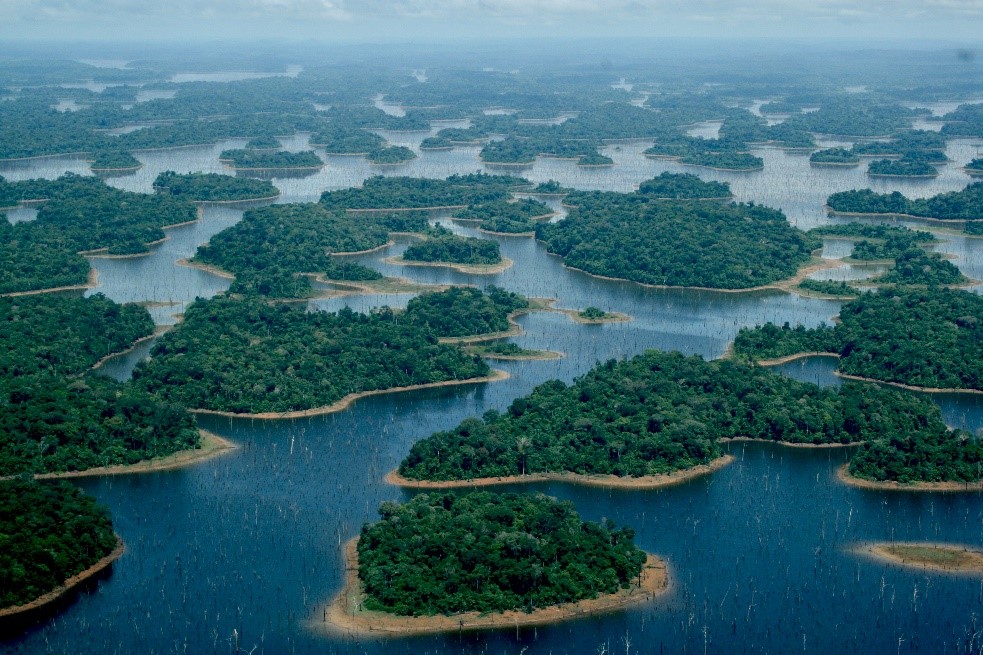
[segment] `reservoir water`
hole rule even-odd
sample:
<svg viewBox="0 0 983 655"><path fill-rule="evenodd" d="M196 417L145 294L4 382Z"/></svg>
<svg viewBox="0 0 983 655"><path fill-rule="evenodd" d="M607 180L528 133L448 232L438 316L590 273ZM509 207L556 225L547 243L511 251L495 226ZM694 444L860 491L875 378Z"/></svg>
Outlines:
<svg viewBox="0 0 983 655"><path fill-rule="evenodd" d="M323 632L322 607L338 592L344 576L340 548L385 500L403 500L413 495L382 482L416 440L492 408L500 409L548 379L573 380L598 362L656 348L720 357L740 327L770 321L817 325L837 315L840 303L769 291L739 294L649 288L626 282L602 280L566 268L531 238L500 237L502 252L516 264L500 274L485 276L387 264L382 259L401 253L409 238L381 252L355 258L393 275L427 283L494 284L528 295L555 298L559 307L579 309L590 305L631 315L631 322L596 326L578 325L561 313L536 313L523 317L519 346L564 351L559 361L492 362L512 376L505 382L372 397L334 415L276 422L202 417L202 426L236 442L237 451L177 472L81 479L78 484L108 506L128 550L104 580L79 594L62 613L0 643L6 653L217 653L244 652L377 654L494 653L975 653L983 608L983 579L908 570L855 555L850 547L868 540L946 541L983 547L983 501L979 494L880 493L845 487L834 475L849 453L839 449L792 449L763 444L730 444L736 463L708 477L658 491L613 491L546 483L521 487L571 500L586 519L610 518L636 529L638 545L668 560L672 587L664 597L625 612L547 627L401 639L356 638ZM781 208L802 229L830 222L822 206L831 192L868 186L919 197L960 189L971 180L959 170L978 150L980 142L952 141L942 175L928 182L870 180L858 169L812 169L806 155L761 147L766 169L752 174L715 172L644 158L647 143L606 145L614 168L580 169L575 162L545 159L513 172L537 182L553 179L571 187L626 191L667 169L730 182L737 199ZM242 209L205 207L201 222L168 231L168 240L140 259L92 259L100 278L96 291L119 301L148 301L157 323L172 323L187 302L227 289L228 280L174 264L242 216ZM284 193L277 202L314 201L323 190L348 187L376 174L438 177L484 169L474 147L421 154L417 160L395 168L373 166L360 157L326 157L326 168L311 177L272 180ZM206 147L137 153L145 168L108 183L146 193L159 172L226 171L216 158L221 149L243 145L240 139ZM85 163L71 157L0 164L0 174L12 180L88 171ZM976 431L983 425L983 397L947 393L936 398L950 424ZM983 280L983 240L946 236L940 246L967 275ZM835 361L821 358L785 364L782 373L821 384L836 384ZM381 294L313 301L311 308L403 306L410 295ZM151 346L147 345L107 365L105 373L123 379ZM830 240L823 256L844 257L850 245ZM434 219L465 235L477 232L438 213ZM399 134L400 142L416 148L427 133ZM847 269L824 276L861 277L866 273ZM304 147L303 135L290 140L291 149ZM20 211L16 220L32 220L32 212Z"/></svg>

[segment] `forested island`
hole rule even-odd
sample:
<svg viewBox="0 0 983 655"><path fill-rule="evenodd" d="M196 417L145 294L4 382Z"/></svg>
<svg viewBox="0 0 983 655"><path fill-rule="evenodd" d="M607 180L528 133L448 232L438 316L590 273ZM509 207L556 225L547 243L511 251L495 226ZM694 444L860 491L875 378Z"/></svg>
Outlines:
<svg viewBox="0 0 983 655"><path fill-rule="evenodd" d="M113 149L109 148L104 148L98 150L91 155L90 163L90 167L93 173L100 174L107 174L132 172L140 169L144 165L130 153L124 150Z"/></svg>
<svg viewBox="0 0 983 655"><path fill-rule="evenodd" d="M837 213L850 214L893 215L907 216L945 221L967 220L965 221L983 220L983 182L973 182L960 191L942 193L923 199L909 199L899 192L893 192L889 194L879 194L869 189L854 190L835 193L827 198L827 207Z"/></svg>
<svg viewBox="0 0 983 655"><path fill-rule="evenodd" d="M983 176L983 158L975 158L966 165L963 170L972 177L976 177Z"/></svg>
<svg viewBox="0 0 983 655"><path fill-rule="evenodd" d="M848 239L855 241L850 260L869 261L894 260L906 252L924 245L934 244L939 241L932 233L920 230L912 230L906 227L852 222L851 223L820 226L809 231L810 234Z"/></svg>
<svg viewBox="0 0 983 655"><path fill-rule="evenodd" d="M458 207L509 199L511 191L530 184L528 180L505 175L491 175L480 173L464 175L453 175L444 180L423 178L374 176L366 179L361 187L324 192L319 202L327 208L350 209L422 209L448 207Z"/></svg>
<svg viewBox="0 0 983 655"><path fill-rule="evenodd" d="M503 262L499 244L495 240L460 236L441 226L436 226L427 229L424 233L424 239L408 247L401 256L402 261L441 264L458 264L470 266L494 266Z"/></svg>
<svg viewBox="0 0 983 655"><path fill-rule="evenodd" d="M192 263L215 267L235 276L235 281L230 289L233 293L265 296L275 298L304 298L314 293L308 279L301 274L318 274L332 280L377 280L383 277L378 271L362 265L339 260L330 254L363 251L381 247L389 243L389 231L421 231L427 228L426 216L419 215L371 215L353 216L337 210L330 210L317 203L293 203L265 207L245 212L241 221L217 234L206 244L199 247Z"/></svg>
<svg viewBox="0 0 983 655"><path fill-rule="evenodd" d="M135 385L162 398L198 410L274 418L289 414L309 414L336 411L365 393L427 385L451 384L488 379L490 369L479 357L465 353L459 347L437 343L440 337L475 335L508 327L508 314L526 300L505 292L483 294L479 291L450 290L414 298L402 313L384 307L365 315L346 308L336 313L312 312L290 305L272 305L254 298L217 297L211 300L198 300L186 310L183 322L156 342L149 361L141 363L134 372Z"/></svg>
<svg viewBox="0 0 983 655"><path fill-rule="evenodd" d="M730 186L727 182L705 181L695 175L686 173L680 174L664 172L658 176L639 184L638 193L645 196L656 199L715 199L724 200L732 197Z"/></svg>
<svg viewBox="0 0 983 655"><path fill-rule="evenodd" d="M19 477L0 481L0 534L4 543L0 553L0 617L39 606L57 597L71 579L100 563L107 565L122 553L107 510L77 488L65 482L39 482Z"/></svg>
<svg viewBox="0 0 983 655"><path fill-rule="evenodd" d="M727 139L705 139L683 135L662 139L643 153L649 157L676 160L680 163L720 170L741 171L753 171L762 170L764 163L761 158L747 152L747 144L742 141Z"/></svg>
<svg viewBox="0 0 983 655"><path fill-rule="evenodd" d="M866 294L842 306L837 325L814 328L779 326L769 323L753 329L742 328L734 341L734 352L740 356L763 360L790 357L799 353L826 352L840 355L839 370L843 374L927 389L969 389L983 391L983 298L971 292L941 288L918 289L882 289L877 294Z"/></svg>
<svg viewBox="0 0 983 655"><path fill-rule="evenodd" d="M194 204L181 199L123 191L106 185L100 178L68 174L54 181L40 180L0 184L1 205L27 200L44 200L35 220L11 225L7 220L0 223L0 294L85 285L89 271L88 263L79 253L118 255L142 254L149 251L148 244L164 239L163 227L197 220L197 210Z"/></svg>
<svg viewBox="0 0 983 655"><path fill-rule="evenodd" d="M384 147L386 142L383 138L371 132L358 128L339 126L332 126L332 128L323 130L311 136L310 145L317 147L323 147L327 154L352 155L363 155Z"/></svg>
<svg viewBox="0 0 983 655"><path fill-rule="evenodd" d="M549 252L563 257L566 265L597 275L656 285L699 287L738 290L771 284L794 276L799 268L810 261L812 252L821 246L821 240L790 226L782 212L759 205L711 202L651 200L647 195L596 192L571 199L577 205L563 221L536 226L536 238L545 242Z"/></svg>
<svg viewBox="0 0 983 655"><path fill-rule="evenodd" d="M892 160L888 159L872 160L868 166L867 175L874 177L935 177L939 175L937 168L928 162L909 159Z"/></svg>
<svg viewBox="0 0 983 655"><path fill-rule="evenodd" d="M894 265L891 270L869 281L876 284L887 284L911 286L926 286L930 287L960 285L968 283L969 279L952 263L937 253L930 253L918 248L910 248L896 256Z"/></svg>
<svg viewBox="0 0 983 655"><path fill-rule="evenodd" d="M401 164L416 159L417 155L409 148L404 146L389 146L371 149L367 155L367 159L374 164Z"/></svg>
<svg viewBox="0 0 983 655"><path fill-rule="evenodd" d="M139 339L153 334L154 326L146 309L133 305L118 305L98 294L89 298L42 295L0 300L0 475L78 471L97 467L128 464L198 447L201 439L193 417L182 408L158 400L128 384L121 384L89 370L111 353L123 351Z"/></svg>
<svg viewBox="0 0 983 655"><path fill-rule="evenodd" d="M391 481L409 486L448 486L555 479L620 486L656 486L673 482L675 472L704 471L724 454L719 439L751 439L807 445L865 443L850 466L856 476L879 480L917 481L964 480L970 472L981 477L973 463L979 461L981 447L961 432L948 430L938 407L928 400L870 384L849 383L837 388L799 382L755 366L728 360L705 361L697 356L649 351L632 359L602 363L569 386L556 379L538 386L529 396L516 399L503 414L491 409L481 418L468 418L453 430L436 433L414 444Z"/></svg>
<svg viewBox="0 0 983 655"><path fill-rule="evenodd" d="M860 158L854 151L841 148L831 148L813 152L810 156L810 163L819 166L855 166L860 164Z"/></svg>
<svg viewBox="0 0 983 655"><path fill-rule="evenodd" d="M546 204L534 199L525 198L514 201L501 200L476 204L457 211L452 215L455 219L481 222L479 226L482 231L505 234L534 234L536 222L548 218L554 214L553 210Z"/></svg>
<svg viewBox="0 0 983 655"><path fill-rule="evenodd" d="M633 544L634 530L617 527L610 519L600 524L582 521L572 503L537 494L495 494L483 492L462 496L438 493L422 494L403 504L387 502L379 507L380 521L363 526L355 547L349 549L349 565L355 570L330 612L330 620L340 627L395 632L452 631L560 620L607 610L650 598L666 587L665 565ZM550 609L549 616L540 619L538 611Z"/></svg>
<svg viewBox="0 0 983 655"><path fill-rule="evenodd" d="M219 160L237 170L261 170L320 169L325 164L314 151L295 152L281 151L272 151L249 149L235 149L222 151Z"/></svg>
<svg viewBox="0 0 983 655"><path fill-rule="evenodd" d="M182 198L196 202L230 202L274 199L280 195L279 190L269 181L211 173L200 173L178 174L172 171L166 171L158 175L153 184L154 190L158 193Z"/></svg>

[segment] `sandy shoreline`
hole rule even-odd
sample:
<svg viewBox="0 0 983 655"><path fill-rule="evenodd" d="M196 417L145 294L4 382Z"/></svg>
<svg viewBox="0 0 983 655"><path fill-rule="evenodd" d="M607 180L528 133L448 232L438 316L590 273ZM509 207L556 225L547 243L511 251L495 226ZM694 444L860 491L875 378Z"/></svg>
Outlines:
<svg viewBox="0 0 983 655"><path fill-rule="evenodd" d="M609 323L627 322L632 320L631 316L618 312L607 312L607 316L600 318L588 318L581 316L578 310L558 308L550 308L550 311L565 314L572 320L577 323L587 325L595 325Z"/></svg>
<svg viewBox="0 0 983 655"><path fill-rule="evenodd" d="M0 619L36 610L55 601L72 589L100 573L122 556L125 551L125 546L122 540L117 536L117 546L111 553L83 571L69 578L60 586L30 602L25 604L0 609Z"/></svg>
<svg viewBox="0 0 983 655"><path fill-rule="evenodd" d="M135 350L141 344L156 338L160 336L173 328L173 326L167 325L157 325L152 333L136 340L128 347L120 351L114 352L106 355L93 364L90 368L94 370L98 368L113 358L127 354Z"/></svg>
<svg viewBox="0 0 983 655"><path fill-rule="evenodd" d="M400 616L383 612L361 610L364 594L358 575L357 537L344 544L346 579L345 586L336 598L322 610L322 620L309 622L311 629L363 636L403 636L484 630L501 628L516 629L521 626L547 625L597 614L617 611L631 605L647 602L669 589L666 562L649 553L642 570L640 586L592 599L549 607L530 612L512 611L485 614L471 612L448 616Z"/></svg>
<svg viewBox="0 0 983 655"><path fill-rule="evenodd" d="M854 553L871 557L877 560L897 564L901 566L947 573L983 573L983 552L967 545L930 542L875 542L855 545L848 550Z"/></svg>
<svg viewBox="0 0 983 655"><path fill-rule="evenodd" d="M329 414L344 410L359 399L372 396L385 394L462 385L475 384L505 380L509 378L509 374L504 371L492 369L491 375L483 377L439 382L352 393L329 405L308 409L282 412L246 413L240 413L203 409L189 409L188 411L197 414L249 419L272 420L299 418Z"/></svg>
<svg viewBox="0 0 983 655"><path fill-rule="evenodd" d="M756 364L767 367L776 366L802 359L813 357L830 357L839 359L841 356L837 353L815 351L811 352L803 352L777 358L760 360L756 360Z"/></svg>
<svg viewBox="0 0 983 655"><path fill-rule="evenodd" d="M860 446L864 442L859 442L841 443L837 442L831 443L804 443L772 440L762 438L740 437L732 437L728 438L719 438L717 443L739 443L743 442L772 444L789 448L812 449L827 449L848 448Z"/></svg>
<svg viewBox="0 0 983 655"><path fill-rule="evenodd" d="M875 482L856 477L849 473L849 464L844 464L837 469L837 478L843 483L853 487L869 490L884 491L919 492L978 492L983 491L983 481L974 483L946 482L919 482L907 484L891 481Z"/></svg>
<svg viewBox="0 0 983 655"><path fill-rule="evenodd" d="M202 439L201 448L178 451L168 456L143 461L128 465L116 465L92 468L81 471L76 471L36 474L34 479L59 479L122 475L157 472L182 468L225 454L238 448L236 444L211 432L199 429Z"/></svg>
<svg viewBox="0 0 983 655"><path fill-rule="evenodd" d="M379 246L359 251L353 251L331 252L328 253L329 256L354 256L374 253L395 245L395 241L390 240Z"/></svg>
<svg viewBox="0 0 983 655"><path fill-rule="evenodd" d="M650 490L677 485L722 469L734 461L734 456L724 455L707 464L663 475L654 475L639 477L622 477L611 475L585 475L567 472L549 473L535 473L524 475L481 478L466 480L436 481L421 481L408 479L402 476L395 470L389 472L384 479L389 484L405 488L420 489L438 489L492 486L541 482L563 482L594 487L615 489Z"/></svg>
<svg viewBox="0 0 983 655"><path fill-rule="evenodd" d="M847 380L867 382L888 385L907 390L933 394L940 393L979 394L983 394L983 390L959 388L941 388L921 387L902 383L870 378L843 373L837 370L834 374Z"/></svg>
<svg viewBox="0 0 983 655"><path fill-rule="evenodd" d="M913 215L901 213L881 212L883 213L871 212L848 212L836 210L826 205L824 208L829 215L839 217L893 218L894 219L913 220L944 224L962 223L983 220L983 216L976 218L958 218L946 219Z"/></svg>
<svg viewBox="0 0 983 655"><path fill-rule="evenodd" d="M81 285L73 285L67 286L6 293L0 294L0 297L18 297L70 291L83 291L98 287L98 271L94 268L90 267L88 274L86 283Z"/></svg>
<svg viewBox="0 0 983 655"><path fill-rule="evenodd" d="M458 272L469 274L487 275L500 273L511 267L515 263L510 259L504 256L499 264L481 265L472 265L447 262L427 262L406 260L399 256L395 257L389 257L382 259L386 263L396 265L424 267L449 268Z"/></svg>

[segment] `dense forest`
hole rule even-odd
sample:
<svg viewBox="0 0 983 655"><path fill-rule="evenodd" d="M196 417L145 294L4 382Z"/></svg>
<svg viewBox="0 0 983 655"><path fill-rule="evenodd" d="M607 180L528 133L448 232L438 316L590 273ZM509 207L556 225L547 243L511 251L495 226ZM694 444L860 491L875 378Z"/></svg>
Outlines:
<svg viewBox="0 0 983 655"><path fill-rule="evenodd" d="M641 194L598 193L569 199L578 206L561 222L537 225L536 238L545 242L549 252L562 256L567 265L593 274L626 279L649 284L737 289L755 287L791 277L811 256L811 252L821 246L821 241L792 227L780 211L752 204L722 204L718 202L650 201Z"/></svg>
<svg viewBox="0 0 983 655"><path fill-rule="evenodd" d="M961 437L947 429L938 408L928 400L870 384L849 383L837 388L798 382L759 367L729 360L705 361L697 356L649 351L632 359L602 363L569 386L557 380L542 384L529 395L515 400L503 414L491 409L481 418L468 418L451 431L438 432L414 444L399 468L400 475L414 480L459 480L549 472L635 476L663 474L705 464L722 454L717 439L742 437L803 444L878 442L907 437L926 443Z"/></svg>
<svg viewBox="0 0 983 655"><path fill-rule="evenodd" d="M311 136L310 140L311 146L323 147L328 154L365 154L383 147L386 143L383 138L371 132L358 128L351 128L337 125L333 125L328 129L323 130Z"/></svg>
<svg viewBox="0 0 983 655"><path fill-rule="evenodd" d="M968 162L964 169L966 172L972 176L978 176L983 175L983 158L978 157Z"/></svg>
<svg viewBox="0 0 983 655"><path fill-rule="evenodd" d="M102 148L97 150L90 156L91 170L96 173L101 172L136 170L142 167L142 163L131 154L124 150L109 148Z"/></svg>
<svg viewBox="0 0 983 655"><path fill-rule="evenodd" d="M929 232L911 229L901 226L893 226L853 222L845 224L838 224L823 226L809 230L810 234L821 236L841 237L856 240L850 256L854 260L865 261L892 260L913 249L917 250L922 245L937 243L938 239Z"/></svg>
<svg viewBox="0 0 983 655"><path fill-rule="evenodd" d="M511 191L530 184L527 180L515 177L476 173L467 175L454 175L445 180L403 177L389 177L377 176L366 179L361 187L324 192L319 202L327 208L354 209L418 208L463 206L508 199Z"/></svg>
<svg viewBox="0 0 983 655"><path fill-rule="evenodd" d="M371 162L377 164L396 164L408 162L418 157L410 148L403 146L390 146L388 147L381 147L370 150L367 155L367 159Z"/></svg>
<svg viewBox="0 0 983 655"><path fill-rule="evenodd" d="M158 175L153 184L154 190L158 193L183 198L194 201L220 202L271 198L279 195L279 190L269 181L210 173L200 173L178 174L172 171L166 171Z"/></svg>
<svg viewBox="0 0 983 655"><path fill-rule="evenodd" d="M640 574L647 555L633 544L634 530L616 527L610 520L600 524L582 521L570 501L559 501L541 494L498 494L479 492L461 496L445 493L420 494L404 504L385 502L379 507L380 522L363 525L358 543L359 577L366 593L365 609L417 616L471 612L529 611L614 593L633 584Z"/></svg>
<svg viewBox="0 0 983 655"><path fill-rule="evenodd" d="M941 285L958 285L969 281L953 263L943 258L939 253L929 253L919 248L911 248L901 253L896 255L894 268L870 281L879 284L940 286Z"/></svg>
<svg viewBox="0 0 983 655"><path fill-rule="evenodd" d="M639 185L638 193L656 199L727 199L732 197L730 186L727 182L705 181L694 175L685 173L681 174L663 172L659 176L643 182Z"/></svg>
<svg viewBox="0 0 983 655"><path fill-rule="evenodd" d="M842 148L831 148L813 152L810 156L810 163L814 164L851 165L858 165L860 161L858 154L850 150Z"/></svg>
<svg viewBox="0 0 983 655"><path fill-rule="evenodd" d="M25 604L61 586L65 581L90 567L115 549L117 541L107 510L77 488L65 482L44 483L22 478L0 480L0 561L0 608Z"/></svg>
<svg viewBox="0 0 983 655"><path fill-rule="evenodd" d="M500 200L473 205L455 212L452 217L464 220L475 220L480 221L480 228L486 231L515 234L533 232L536 224L535 220L550 216L555 212L547 205L537 200L526 198L513 201Z"/></svg>
<svg viewBox="0 0 983 655"><path fill-rule="evenodd" d="M938 169L928 162L909 159L894 160L890 159L873 160L869 163L867 172L870 176L893 177L934 177L939 174Z"/></svg>
<svg viewBox="0 0 983 655"><path fill-rule="evenodd" d="M856 190L834 193L827 200L827 206L836 212L871 214L904 214L941 220L983 220L983 182L973 182L960 191L942 193L923 199L910 199L896 191L889 194L879 194L869 189Z"/></svg>
<svg viewBox="0 0 983 655"><path fill-rule="evenodd" d="M455 347L437 343L438 336L447 336L429 328L408 309L404 317L385 307L366 315L346 308L336 313L314 312L288 305L272 306L260 300L219 297L211 300L198 300L186 310L183 322L156 342L149 361L141 363L133 373L136 385L164 399L193 408L239 413L285 412L325 407L352 393L482 377L490 372L485 362Z"/></svg>
<svg viewBox="0 0 983 655"><path fill-rule="evenodd" d="M508 318L510 314L529 307L529 300L518 294L491 285L483 291L470 287L453 287L441 292L422 294L410 300L403 316L405 320L430 330L441 337L457 337L481 335L503 332L510 329Z"/></svg>
<svg viewBox="0 0 983 655"><path fill-rule="evenodd" d="M316 203L295 203L265 207L244 212L242 221L212 237L209 243L199 247L193 261L221 268L237 277L230 290L234 293L255 294L277 298L304 298L312 293L309 281L300 273L319 273L329 279L346 280L374 280L382 277L379 271L332 257L330 253L362 251L387 244L389 231L426 230L427 222L424 216L403 215L393 216L351 216L342 211L329 210Z"/></svg>
<svg viewBox="0 0 983 655"><path fill-rule="evenodd" d="M253 169L280 169L321 168L324 163L314 151L295 152L281 151L269 151L250 149L223 150L218 159L236 169L248 170Z"/></svg>
<svg viewBox="0 0 983 655"><path fill-rule="evenodd" d="M450 263L468 265L494 265L503 262L498 242L490 239L460 236L441 226L436 226L425 230L425 239L409 246L402 254L402 259L407 261L433 263Z"/></svg>
<svg viewBox="0 0 983 655"><path fill-rule="evenodd" d="M739 355L754 358L776 358L803 352L826 351L840 354L839 370L848 374L921 387L955 389L964 388L983 390L983 298L967 291L930 288L925 290L885 289L876 294L866 294L842 306L839 322L833 327L825 326L813 329L778 327L770 323L753 329L742 328L735 339L734 350Z"/></svg>
<svg viewBox="0 0 983 655"><path fill-rule="evenodd" d="M198 446L199 435L193 418L183 409L163 403L139 391L88 371L96 362L107 355L125 349L137 339L153 333L153 324L146 309L133 305L118 305L100 295L84 298L43 295L0 299L0 444L0 476L28 471L37 473L78 470L116 464L128 464Z"/></svg>

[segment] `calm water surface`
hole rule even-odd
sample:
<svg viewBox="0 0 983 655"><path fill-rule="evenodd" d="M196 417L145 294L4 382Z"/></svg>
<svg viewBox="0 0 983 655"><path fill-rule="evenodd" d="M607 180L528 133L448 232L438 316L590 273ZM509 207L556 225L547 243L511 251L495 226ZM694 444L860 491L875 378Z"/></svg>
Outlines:
<svg viewBox="0 0 983 655"><path fill-rule="evenodd" d="M419 282L501 286L527 295L555 298L560 308L594 306L630 314L631 322L585 327L558 313L536 313L519 319L525 333L514 340L523 347L562 350L564 359L542 362L492 362L512 375L506 382L368 398L337 415L275 422L202 418L200 424L240 444L232 454L180 471L83 480L79 484L109 506L128 550L107 579L79 596L63 613L0 645L9 653L233 653L233 630L243 650L267 653L816 653L964 653L983 608L983 583L978 577L944 576L900 569L849 552L858 541L896 539L946 541L983 546L983 504L978 494L926 495L861 491L837 483L834 470L849 457L845 450L799 450L759 444L733 444L736 463L712 476L666 490L627 493L547 483L524 487L573 501L586 519L610 518L635 528L639 545L669 560L671 593L647 605L616 614L539 629L383 640L334 636L321 631L322 607L339 589L343 578L339 545L356 534L383 500L405 500L411 495L381 481L415 441L489 409L500 409L552 377L570 381L601 361L656 348L719 357L740 327L771 321L817 325L834 317L841 304L769 292L738 294L662 289L599 279L567 269L532 238L498 238L514 267L490 277L387 264L381 260L401 253L412 239L401 238L386 251L352 259ZM626 191L665 170L730 182L738 199L780 208L802 229L830 222L822 207L829 192L869 186L919 197L960 189L970 180L957 167L973 157L980 142L951 142L949 165L931 182L868 180L864 169L813 169L805 156L771 148L755 150L767 162L761 173L723 173L647 159L641 153L650 143L607 145L603 151L617 162L610 169L583 169L568 161L544 159L514 172L537 182L555 179L568 186ZM212 206L196 224L168 230L169 239L144 258L91 260L100 275L97 291L119 301L147 301L157 323L172 323L187 302L226 290L228 280L175 264L219 231L239 221L243 210ZM274 179L284 202L315 201L323 190L357 185L373 174L442 177L484 169L475 147L422 153L417 160L396 168L373 166L360 157L327 157L325 169L308 178ZM219 145L138 154L143 170L108 182L131 191L149 192L154 178L163 170L225 172L217 153L245 142L232 139ZM70 157L0 164L0 173L10 180L88 172L86 164ZM983 397L949 394L935 397L950 424L973 430L983 427ZM936 249L950 255L967 275L983 280L982 240L948 236ZM384 294L312 301L311 309L403 307L411 295ZM833 359L815 358L780 367L784 374L822 384L837 384ZM151 348L149 343L103 367L105 373L123 380ZM859 279L871 275L871 267L846 267L819 275L827 279ZM828 240L822 256L838 259L850 254L849 242ZM452 222L444 212L433 217L460 234L478 234L472 227ZM417 150L424 132L386 136ZM290 150L308 147L305 134L283 140ZM18 209L13 220L32 220L33 212Z"/></svg>

